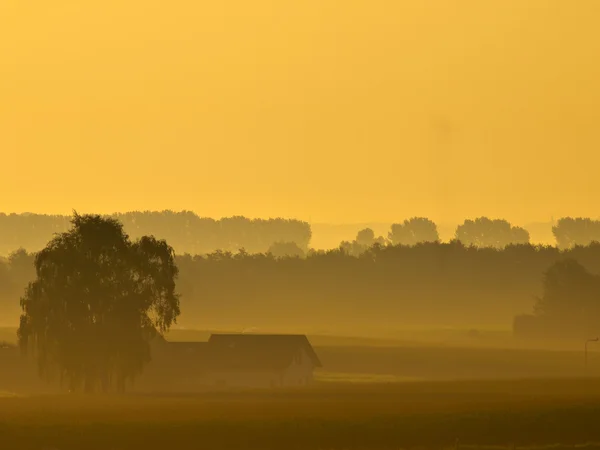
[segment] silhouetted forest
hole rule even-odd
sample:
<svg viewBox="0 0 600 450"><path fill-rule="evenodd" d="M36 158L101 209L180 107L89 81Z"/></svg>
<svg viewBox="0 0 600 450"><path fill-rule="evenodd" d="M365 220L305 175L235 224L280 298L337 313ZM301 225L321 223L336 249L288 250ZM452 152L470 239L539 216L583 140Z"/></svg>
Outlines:
<svg viewBox="0 0 600 450"><path fill-rule="evenodd" d="M181 325L193 326L197 323L233 323L260 327L274 324L300 326L318 326L324 329L376 326L390 328L407 324L462 325L511 324L514 316L531 312L544 287L543 278L546 271L559 261L574 260L592 274L600 274L600 243L564 250L548 246L512 245L503 249L468 247L455 240L450 243L421 243L414 246L374 246L355 258L343 249L324 251L309 251L305 258L298 257L282 258L267 254L234 253L218 251L202 256L180 255L175 259L180 272L176 290L181 294ZM0 265L0 294L3 312L14 314L14 322L19 317L18 299L25 285L33 276L33 256L20 250Z"/></svg>
<svg viewBox="0 0 600 450"><path fill-rule="evenodd" d="M249 253L262 253L273 251L277 256L306 254L310 247L312 233L310 224L299 220L278 219L250 219L239 216L217 219L201 217L190 211L175 212L171 211L152 212L146 211L121 213L110 215L122 222L126 231L133 240L148 234L168 241L178 254L206 255L217 250L235 252L243 249ZM31 214L0 214L0 255L6 255L18 248L24 248L28 251L37 251L44 247L55 233L68 231L70 216ZM358 231L355 241L341 241L341 246L356 257L375 243L383 245L413 245L423 242L439 241L437 225L428 218L414 217L392 225L386 236L377 236L369 227ZM469 246L502 248L511 244L526 244L531 241L527 229L510 224L507 220L479 217L466 220L456 228L454 238ZM600 241L600 222L589 218L574 218L566 217L557 221L551 229L558 247L564 249Z"/></svg>
<svg viewBox="0 0 600 450"><path fill-rule="evenodd" d="M271 245L277 242L294 242L305 252L308 248L311 236L310 224L297 220L277 219L253 219L237 216L217 220L210 218L201 217L190 211L176 212L171 211L151 212L146 211L121 213L110 215L122 223L126 231L133 240L145 235L153 235L160 239L165 239L179 253L205 254L219 249L225 251L237 251L242 248L251 253L266 252ZM70 224L70 216L30 214L0 214L0 254L6 255L18 248L24 248L30 251L37 251L43 248L55 233L67 231Z"/></svg>

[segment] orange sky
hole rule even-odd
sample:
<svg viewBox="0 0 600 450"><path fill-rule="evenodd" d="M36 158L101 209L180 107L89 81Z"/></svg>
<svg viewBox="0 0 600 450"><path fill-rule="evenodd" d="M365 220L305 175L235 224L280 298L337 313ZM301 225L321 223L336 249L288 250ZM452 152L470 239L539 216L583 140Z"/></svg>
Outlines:
<svg viewBox="0 0 600 450"><path fill-rule="evenodd" d="M600 100L600 3L596 0L487 0L290 1L272 0L201 2L194 0L151 1L93 0L59 0L52 2L0 1L0 211L107 212L140 209L191 209L202 215L288 216L329 222L392 221L421 214L443 222L481 215L499 216L521 223L566 215L598 216L600 141L598 121Z"/></svg>

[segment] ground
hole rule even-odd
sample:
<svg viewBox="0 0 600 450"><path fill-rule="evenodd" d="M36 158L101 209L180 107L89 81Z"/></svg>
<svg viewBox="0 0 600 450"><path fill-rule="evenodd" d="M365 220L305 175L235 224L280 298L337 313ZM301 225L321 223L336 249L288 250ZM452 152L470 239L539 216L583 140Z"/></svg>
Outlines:
<svg viewBox="0 0 600 450"><path fill-rule="evenodd" d="M409 448L435 449L476 446L482 446L489 450L551 446L555 450L572 450L574 445L588 444L586 450L600 450L600 416L600 353L591 352L589 368L584 367L583 349L553 351L528 348L513 348L445 342L411 342L392 340L316 336L311 339L324 365L316 374L317 385L305 389L200 393L194 390L193 380L169 384L153 374L152 363L131 393L121 397L82 397L64 394L40 395L41 383L32 367L24 376L18 352L6 353L0 363L0 449L113 450L183 448L219 450L259 450L375 450ZM181 340L205 336L198 332L174 333ZM5 333L7 337L14 336L13 330Z"/></svg>
<svg viewBox="0 0 600 450"><path fill-rule="evenodd" d="M0 398L0 436L13 450L50 448L64 450L79 449L100 450L184 448L282 450L292 449L369 450L411 448L415 447L436 449L473 446L529 447L555 444L572 445L600 441L600 379L581 380L542 380L455 382L368 383L356 384L321 383L309 389L261 392L246 391L189 395L129 395L122 397L43 396Z"/></svg>

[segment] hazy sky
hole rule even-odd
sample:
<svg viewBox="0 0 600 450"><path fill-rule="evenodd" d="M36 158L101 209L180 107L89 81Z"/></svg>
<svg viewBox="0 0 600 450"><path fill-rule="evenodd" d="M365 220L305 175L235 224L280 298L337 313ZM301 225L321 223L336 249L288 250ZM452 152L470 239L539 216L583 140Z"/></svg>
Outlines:
<svg viewBox="0 0 600 450"><path fill-rule="evenodd" d="M194 0L67 0L45 1L1 0L0 9L0 211L67 212L71 210L106 212L139 209L192 209L202 215L290 216L329 222L390 221L418 214L447 222L485 214L522 222L569 214L598 216L600 145L599 127L600 83L600 2L596 0L391 0L387 1L279 0L198 1Z"/></svg>

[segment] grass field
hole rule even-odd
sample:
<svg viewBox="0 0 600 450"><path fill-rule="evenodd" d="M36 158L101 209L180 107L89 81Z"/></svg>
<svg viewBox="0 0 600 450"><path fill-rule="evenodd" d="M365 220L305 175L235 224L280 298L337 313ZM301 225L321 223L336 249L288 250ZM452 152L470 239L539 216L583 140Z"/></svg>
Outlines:
<svg viewBox="0 0 600 450"><path fill-rule="evenodd" d="M572 449L574 444L600 441L600 380L524 380L502 381L372 384L320 384L310 389L260 392L243 391L190 395L130 395L122 397L42 396L19 398L0 398L0 449L91 449L209 449L213 450L254 449L270 450L305 449L356 449L369 450L411 448L453 448L457 440L465 448L476 446L499 446L505 448L562 444Z"/></svg>
<svg viewBox="0 0 600 450"><path fill-rule="evenodd" d="M23 359L16 350L0 350L0 450L76 450L199 449L222 450L312 450L455 449L458 440L460 450L507 450L531 448L537 450L600 450L600 445L586 443L600 443L600 353L590 352L589 367L585 370L582 350L561 351L452 345L324 336L312 340L324 367L316 373L317 385L303 390L246 391L202 393L194 392L195 382L161 378L159 359L150 364L132 392L122 397L88 397L39 393L54 392L38 379L34 363ZM177 340L200 340L200 332L176 332ZM183 361L174 371L185 377L194 361ZM14 330L3 330L5 338L14 335Z"/></svg>

